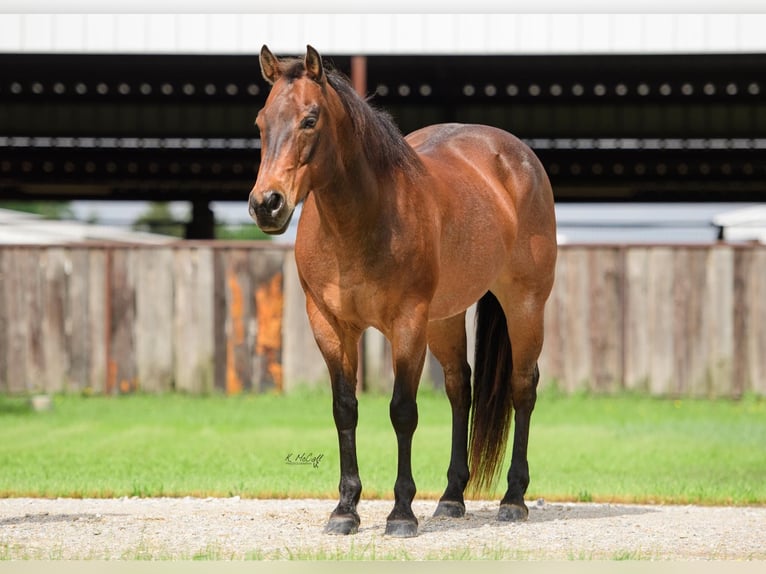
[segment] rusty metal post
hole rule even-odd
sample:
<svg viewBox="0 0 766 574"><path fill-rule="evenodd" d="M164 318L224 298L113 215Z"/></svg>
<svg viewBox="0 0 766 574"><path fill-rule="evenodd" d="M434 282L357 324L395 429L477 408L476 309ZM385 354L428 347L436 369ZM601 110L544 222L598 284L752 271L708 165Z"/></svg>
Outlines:
<svg viewBox="0 0 766 574"><path fill-rule="evenodd" d="M352 84L355 90L362 98L366 98L367 92L367 73L366 62L367 64L366 56L352 56L351 61L351 78Z"/></svg>
<svg viewBox="0 0 766 574"><path fill-rule="evenodd" d="M366 56L351 56L351 65L350 78L354 89L362 98L366 98L367 87ZM367 387L366 381L365 356L365 333L362 331L357 347L358 364L357 367L357 392L363 392Z"/></svg>

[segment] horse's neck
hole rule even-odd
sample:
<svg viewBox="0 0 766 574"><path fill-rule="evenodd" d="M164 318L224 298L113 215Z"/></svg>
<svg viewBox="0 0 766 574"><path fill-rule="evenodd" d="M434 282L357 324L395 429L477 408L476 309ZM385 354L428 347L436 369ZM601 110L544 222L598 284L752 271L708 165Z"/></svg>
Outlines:
<svg viewBox="0 0 766 574"><path fill-rule="evenodd" d="M357 157L357 161L347 162L348 168L344 169L339 168L323 189L315 190L313 199L324 229L334 234L351 239L357 232L366 233L370 227L378 225L386 206L385 201L390 200L389 194L390 190L386 188L391 182L381 181L363 159Z"/></svg>

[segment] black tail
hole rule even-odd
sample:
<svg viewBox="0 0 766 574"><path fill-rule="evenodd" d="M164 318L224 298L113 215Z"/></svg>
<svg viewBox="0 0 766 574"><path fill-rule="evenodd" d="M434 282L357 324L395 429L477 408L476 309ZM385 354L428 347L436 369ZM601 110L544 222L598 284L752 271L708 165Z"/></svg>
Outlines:
<svg viewBox="0 0 766 574"><path fill-rule="evenodd" d="M469 492L478 493L490 489L495 482L503 461L509 431L512 408L511 380L512 366L511 341L508 334L506 318L502 308L493 294L488 291L479 301L477 307L474 375L469 454L470 477Z"/></svg>

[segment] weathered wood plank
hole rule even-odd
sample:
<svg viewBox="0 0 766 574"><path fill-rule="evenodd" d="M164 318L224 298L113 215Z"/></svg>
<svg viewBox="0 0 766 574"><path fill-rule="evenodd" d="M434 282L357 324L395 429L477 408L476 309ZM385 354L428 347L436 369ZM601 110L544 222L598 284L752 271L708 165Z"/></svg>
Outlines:
<svg viewBox="0 0 766 574"><path fill-rule="evenodd" d="M226 382L225 389L227 394L235 395L252 389L252 365L255 345L254 302L250 295L252 291L249 253L243 249L232 249L224 251L223 270L225 281L226 320L225 325L226 353Z"/></svg>
<svg viewBox="0 0 766 574"><path fill-rule="evenodd" d="M130 248L120 248L109 248L109 276L107 316L109 326L108 331L107 375L106 390L107 394L121 394L133 392L137 389L138 373L137 375L135 333L134 329L136 316L136 288L135 252Z"/></svg>
<svg viewBox="0 0 766 574"><path fill-rule="evenodd" d="M752 328L751 321L751 316L756 313L750 294L752 287L750 279L753 273L752 267L755 257L755 251L750 249L736 249L734 255L734 273L733 280L734 298L733 321L733 339L732 396L739 398L747 391L750 384L749 373L750 362L748 336Z"/></svg>
<svg viewBox="0 0 766 574"><path fill-rule="evenodd" d="M88 249L87 299L89 344L88 369L88 382L84 391L101 394L106 392L108 380L108 370L107 366L108 358L109 335L108 326L108 301L110 296L108 292L109 260L106 250L98 248Z"/></svg>
<svg viewBox="0 0 766 574"><path fill-rule="evenodd" d="M214 313L214 304L213 249L209 247L194 246L175 248L173 267L176 280L175 284L174 341L175 371L175 390L198 394L213 392L214 386L215 342L213 338L215 332L213 323Z"/></svg>
<svg viewBox="0 0 766 574"><path fill-rule="evenodd" d="M761 395L766 395L766 323L766 246L747 246L736 250L735 255L734 286L734 332L733 339L734 353L733 394L736 398L747 392L755 392Z"/></svg>
<svg viewBox="0 0 766 574"><path fill-rule="evenodd" d="M732 246L720 245L712 248L708 253L706 272L705 324L704 331L709 344L708 362L709 378L708 396L717 397L730 395L733 381L733 361L734 289L734 255Z"/></svg>
<svg viewBox="0 0 766 574"><path fill-rule="evenodd" d="M673 289L674 313L673 331L674 349L674 379L670 381L667 393L676 396L686 395L706 384L707 342L702 333L702 325L704 309L705 270L707 250L702 248L680 248L674 251L673 266L675 272Z"/></svg>
<svg viewBox="0 0 766 574"><path fill-rule="evenodd" d="M0 393L8 393L8 358L7 354L9 321L8 319L7 302L11 292L10 285L10 274L6 268L6 255L7 251L0 249Z"/></svg>
<svg viewBox="0 0 766 574"><path fill-rule="evenodd" d="M749 273L744 279L747 286L748 316L747 331L743 336L744 342L740 339L739 344L747 346L747 362L746 373L747 385L743 390L756 393L760 396L766 396L766 246L752 247L752 262L749 269Z"/></svg>
<svg viewBox="0 0 766 574"><path fill-rule="evenodd" d="M69 266L65 324L66 340L66 350L69 368L66 383L66 391L72 391L85 392L89 387L89 362L91 351L91 342L89 300L91 295L89 289L89 250L84 248L67 248Z"/></svg>
<svg viewBox="0 0 766 574"><path fill-rule="evenodd" d="M624 287L622 279L623 275L624 256L620 248L603 247L590 250L588 265L579 272L587 274L590 285L588 298L589 314L586 328L589 332L590 362L589 390L600 392L612 392L621 387L624 369L623 362L623 344L624 320L623 305Z"/></svg>
<svg viewBox="0 0 766 574"><path fill-rule="evenodd" d="M648 266L648 306L650 311L649 320L649 350L650 354L649 393L657 395L664 395L673 384L674 375L673 368L675 348L673 333L674 309L673 286L675 274L673 267L673 249L664 247L650 248Z"/></svg>
<svg viewBox="0 0 766 574"><path fill-rule="evenodd" d="M571 392L588 388L592 374L591 367L593 360L590 342L590 335L591 327L590 322L592 302L590 298L590 278L588 273L582 271L588 268L588 255L589 249L584 247L574 247L565 255L563 267L566 279L565 288L569 296L569 305L563 320L565 327L564 352L567 360L564 366L564 386L567 391Z"/></svg>
<svg viewBox="0 0 766 574"><path fill-rule="evenodd" d="M46 375L44 345L45 334L43 329L44 301L43 291L45 279L46 249L38 247L23 249L19 264L19 271L23 274L21 284L23 292L23 301L22 306L24 319L27 323L25 346L26 346L26 388L28 392L44 392L46 388Z"/></svg>
<svg viewBox="0 0 766 574"><path fill-rule="evenodd" d="M9 358L8 352L10 332L13 326L9 308L15 291L13 284L13 280L9 266L10 256L10 251L5 249L0 249L0 393L10 393L10 388L8 368Z"/></svg>
<svg viewBox="0 0 766 574"><path fill-rule="evenodd" d="M252 276L251 285L254 310L254 346L251 350L253 357L251 372L253 389L262 392L274 390L283 391L283 375L282 352L284 305L283 284L283 272L284 250L262 250L250 250L249 257Z"/></svg>
<svg viewBox="0 0 766 574"><path fill-rule="evenodd" d="M628 250L625 259L626 284L625 289L625 316L624 385L627 390L636 391L647 391L649 386L651 354L649 344L650 339L649 330L650 318L648 294L649 290L649 247L636 247Z"/></svg>
<svg viewBox="0 0 766 574"><path fill-rule="evenodd" d="M215 390L222 393L226 393L226 382L227 364L226 349L227 345L226 334L227 313L226 292L226 279L224 269L226 249L214 249L212 253L212 262L213 316L213 382Z"/></svg>
<svg viewBox="0 0 766 574"><path fill-rule="evenodd" d="M35 255L30 255L30 250L23 248L9 248L4 258L4 265L7 276L6 286L8 290L5 295L7 324L6 331L7 336L6 345L7 364L6 368L7 390L11 393L23 393L38 390L33 387L27 373L28 356L28 332L30 328L30 318L27 313L27 291L30 287L32 279L29 275L29 259Z"/></svg>
<svg viewBox="0 0 766 574"><path fill-rule="evenodd" d="M174 308L173 253L171 248L146 248L136 251L136 297L135 338L138 384L141 389L148 392L166 392L172 390L174 371L174 354L173 343L174 321Z"/></svg>
<svg viewBox="0 0 766 574"><path fill-rule="evenodd" d="M42 295L41 320L43 340L41 341L43 360L43 384L46 392L55 393L70 390L70 358L67 327L69 311L69 276L72 271L72 262L67 248L52 247L41 252L43 269L40 277L42 281Z"/></svg>

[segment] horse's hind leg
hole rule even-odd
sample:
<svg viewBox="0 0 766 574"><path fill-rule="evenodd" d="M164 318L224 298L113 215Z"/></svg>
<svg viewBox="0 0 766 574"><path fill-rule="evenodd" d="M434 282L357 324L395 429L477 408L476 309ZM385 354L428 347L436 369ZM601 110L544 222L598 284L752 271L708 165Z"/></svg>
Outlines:
<svg viewBox="0 0 766 574"><path fill-rule="evenodd" d="M501 502L498 518L502 521L516 521L525 520L528 515L528 510L524 501L524 497L530 480L527 453L531 415L536 401L536 389L539 378L539 372L536 365L530 371L527 367L523 373L513 374L513 401L515 413L514 424L514 435L511 464L507 476L508 488Z"/></svg>
<svg viewBox="0 0 766 574"><path fill-rule="evenodd" d="M514 432L511 463L507 476L508 488L501 502L498 518L503 521L516 521L525 520L528 516L528 510L524 501L524 497L530 480L527 453L531 416L536 402L539 373L537 362L543 343L543 304L537 302L531 295L528 299L511 301L507 299L501 302L505 312L512 349L512 372L511 385L514 413Z"/></svg>
<svg viewBox="0 0 766 574"><path fill-rule="evenodd" d="M471 398L471 388L470 384L471 370L466 357L466 343L465 312L455 317L429 323L428 340L431 351L443 367L445 378L445 388L452 408L452 429L451 456L447 474L448 482L446 489L437 506L434 516L462 517L465 513L465 507L463 494L469 478L469 471L467 461L467 445L468 427Z"/></svg>

